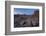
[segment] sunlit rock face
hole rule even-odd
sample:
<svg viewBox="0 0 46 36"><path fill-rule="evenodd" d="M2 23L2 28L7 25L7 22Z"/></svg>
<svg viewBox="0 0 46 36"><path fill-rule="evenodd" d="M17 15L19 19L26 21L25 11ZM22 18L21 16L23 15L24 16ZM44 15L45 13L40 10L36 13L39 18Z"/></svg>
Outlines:
<svg viewBox="0 0 46 36"><path fill-rule="evenodd" d="M39 11L38 10L33 12L35 13L32 15L14 15L14 27L38 27L39 25Z"/></svg>

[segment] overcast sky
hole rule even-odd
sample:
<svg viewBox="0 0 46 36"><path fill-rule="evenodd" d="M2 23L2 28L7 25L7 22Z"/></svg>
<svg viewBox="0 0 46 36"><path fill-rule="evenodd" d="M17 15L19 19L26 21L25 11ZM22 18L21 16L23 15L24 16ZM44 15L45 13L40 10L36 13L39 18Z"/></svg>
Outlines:
<svg viewBox="0 0 46 36"><path fill-rule="evenodd" d="M14 12L15 16L17 14L24 15L22 14L30 15L34 14L34 11L39 9L34 9L22 8L14 8Z"/></svg>

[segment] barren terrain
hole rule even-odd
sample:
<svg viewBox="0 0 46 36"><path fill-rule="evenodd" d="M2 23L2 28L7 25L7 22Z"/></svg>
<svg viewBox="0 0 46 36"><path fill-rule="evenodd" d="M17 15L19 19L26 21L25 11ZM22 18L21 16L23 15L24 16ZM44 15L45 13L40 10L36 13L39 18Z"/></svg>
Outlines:
<svg viewBox="0 0 46 36"><path fill-rule="evenodd" d="M33 15L27 15L23 14L25 15L19 15L21 14L14 15L14 27L38 27L39 25L39 12L40 11L36 10Z"/></svg>

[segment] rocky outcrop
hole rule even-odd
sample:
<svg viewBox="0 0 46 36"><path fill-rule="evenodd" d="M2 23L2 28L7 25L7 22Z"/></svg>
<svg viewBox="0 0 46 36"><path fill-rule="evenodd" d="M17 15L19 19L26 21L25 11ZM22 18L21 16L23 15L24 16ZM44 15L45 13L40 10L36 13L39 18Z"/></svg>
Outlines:
<svg viewBox="0 0 46 36"><path fill-rule="evenodd" d="M14 27L38 27L39 25L39 11L37 10L33 12L35 13L32 15L20 15L18 14L19 15L14 15Z"/></svg>

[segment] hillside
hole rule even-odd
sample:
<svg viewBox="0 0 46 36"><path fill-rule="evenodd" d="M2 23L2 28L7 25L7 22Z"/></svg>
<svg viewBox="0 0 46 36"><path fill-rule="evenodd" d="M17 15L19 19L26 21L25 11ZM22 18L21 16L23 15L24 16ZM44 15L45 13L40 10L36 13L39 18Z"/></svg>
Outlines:
<svg viewBox="0 0 46 36"><path fill-rule="evenodd" d="M35 13L32 15L24 15L26 14L22 15L18 14L19 15L14 15L14 27L38 27L39 25L39 11L38 10L33 12Z"/></svg>

